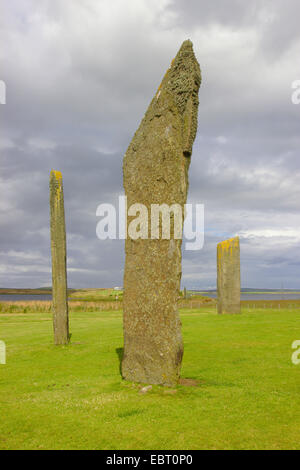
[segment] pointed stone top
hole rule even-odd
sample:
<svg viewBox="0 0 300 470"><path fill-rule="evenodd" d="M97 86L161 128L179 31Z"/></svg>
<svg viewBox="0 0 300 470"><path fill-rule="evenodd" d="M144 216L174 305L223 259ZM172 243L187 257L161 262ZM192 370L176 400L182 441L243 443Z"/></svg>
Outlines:
<svg viewBox="0 0 300 470"><path fill-rule="evenodd" d="M156 97L165 92L172 95L178 110L182 118L183 130L183 152L186 156L190 156L192 151L192 146L196 135L197 127L197 117L199 101L198 98L198 93L201 82L201 71L193 50L193 44L189 39L183 42L177 54L173 60L170 67L164 77L158 90Z"/></svg>
<svg viewBox="0 0 300 470"><path fill-rule="evenodd" d="M169 69L162 82L162 86L166 86L169 90L177 95L177 104L179 107L181 112L183 112L186 104L185 100L180 100L178 95L185 94L189 94L193 92L197 95L201 82L201 75L200 68L194 53L192 42L188 39L183 42L177 54L173 60Z"/></svg>
<svg viewBox="0 0 300 470"><path fill-rule="evenodd" d="M186 39L188 40L183 41L182 46L181 44L180 50L189 49L193 50L193 44L191 40L190 39Z"/></svg>

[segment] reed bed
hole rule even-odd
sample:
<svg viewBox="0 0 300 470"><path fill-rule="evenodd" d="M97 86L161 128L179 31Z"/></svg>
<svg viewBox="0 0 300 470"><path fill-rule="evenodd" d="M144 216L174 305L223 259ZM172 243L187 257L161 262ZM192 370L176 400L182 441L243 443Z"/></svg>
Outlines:
<svg viewBox="0 0 300 470"><path fill-rule="evenodd" d="M28 301L0 301L0 313L52 313L52 305L51 301L39 301L32 300ZM122 310L122 301L77 301L69 300L69 308L70 312L80 312L111 311ZM246 300L241 302L242 310L253 309L277 309L279 310L300 309L300 299L294 300L284 299L286 300ZM178 301L179 308L198 309L205 306L209 307L216 306L216 300L207 298L205 301L201 300L186 300L182 299Z"/></svg>
<svg viewBox="0 0 300 470"><path fill-rule="evenodd" d="M0 302L0 313L43 313L47 312L52 313L52 301L34 301L4 301ZM88 312L110 310L118 310L122 309L122 305L118 302L104 302L68 301L70 312L76 312L81 311Z"/></svg>
<svg viewBox="0 0 300 470"><path fill-rule="evenodd" d="M251 309L256 308L261 309L265 308L270 309L296 309L300 308L300 299L292 299L270 300L256 300L252 299L254 300L242 300L241 302L241 306L247 309L247 308Z"/></svg>

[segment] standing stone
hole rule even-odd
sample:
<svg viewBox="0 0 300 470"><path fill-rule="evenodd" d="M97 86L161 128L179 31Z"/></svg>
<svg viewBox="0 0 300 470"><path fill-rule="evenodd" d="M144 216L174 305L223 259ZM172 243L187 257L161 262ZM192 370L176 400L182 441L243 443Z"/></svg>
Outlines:
<svg viewBox="0 0 300 470"><path fill-rule="evenodd" d="M184 289L184 299L187 299L188 295L187 294L187 290L185 286Z"/></svg>
<svg viewBox="0 0 300 470"><path fill-rule="evenodd" d="M51 170L50 176L50 217L51 239L52 269L52 301L53 315L54 341L56 345L67 344L69 341L69 323L68 312L67 289L66 254L66 242L65 219L64 208L63 185L61 172Z"/></svg>
<svg viewBox="0 0 300 470"><path fill-rule="evenodd" d="M219 243L217 247L217 279L218 301L218 314L227 313L240 313L240 250L239 237L236 237Z"/></svg>
<svg viewBox="0 0 300 470"><path fill-rule="evenodd" d="M171 236L164 240L162 234L162 217L159 222L159 236L151 238L151 223L147 225L148 236L137 239L128 237L125 243L126 255L124 277L124 352L122 364L122 376L127 380L145 383L173 385L179 380L183 351L181 328L177 304L180 292L181 268L181 240L174 236L174 223L175 215L171 212ZM124 182L128 211L134 203L141 203L147 208L150 222L151 204L178 204L182 211L181 224L184 216L183 208L187 198L188 184L188 175L193 143L197 132L198 93L201 81L200 68L193 51L192 43L188 40L184 42L163 79L139 127L134 136L124 157L123 170ZM127 216L127 228L133 217Z"/></svg>

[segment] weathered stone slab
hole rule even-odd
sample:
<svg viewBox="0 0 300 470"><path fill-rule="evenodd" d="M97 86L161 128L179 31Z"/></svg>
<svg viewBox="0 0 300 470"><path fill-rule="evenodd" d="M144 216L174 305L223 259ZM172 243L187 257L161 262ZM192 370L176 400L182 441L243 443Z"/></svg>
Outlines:
<svg viewBox="0 0 300 470"><path fill-rule="evenodd" d="M62 176L60 172L52 170L50 174L50 219L51 241L52 269L52 301L53 315L54 341L56 345L65 344L69 343L69 324L68 311L67 288L66 253L66 240L65 221L64 206L63 185Z"/></svg>
<svg viewBox="0 0 300 470"><path fill-rule="evenodd" d="M181 240L174 237L174 224L171 223L171 235L168 240L162 237L162 219L159 223L159 237L151 239L150 220L151 204L179 204L182 210L187 199L188 183L188 172L193 143L197 129L198 93L201 81L200 69L190 41L185 41L164 77L148 109L125 154L123 168L125 190L128 208L137 203L147 207L149 215L148 237L136 239L127 238L125 245L126 255L124 277L124 354L122 364L122 374L125 379L143 383L172 385L178 382L183 354L181 327L177 305L180 291L181 269ZM132 221L132 217L127 216L127 226ZM171 219L175 220L175 215L171 213Z"/></svg>
<svg viewBox="0 0 300 470"><path fill-rule="evenodd" d="M219 243L217 247L217 279L218 301L218 314L229 313L240 313L240 250L239 237L236 237Z"/></svg>

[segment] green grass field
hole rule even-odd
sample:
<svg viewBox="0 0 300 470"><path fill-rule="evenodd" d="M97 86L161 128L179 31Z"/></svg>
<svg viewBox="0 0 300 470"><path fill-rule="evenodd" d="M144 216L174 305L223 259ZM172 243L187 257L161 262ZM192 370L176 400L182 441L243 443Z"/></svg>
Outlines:
<svg viewBox="0 0 300 470"><path fill-rule="evenodd" d="M84 289L78 289L73 291L69 296L70 299L75 300L87 301L91 302L100 301L109 301L116 300L121 301L123 297L123 291L116 291L112 288L107 289L101 288L102 289L96 288L88 288Z"/></svg>
<svg viewBox="0 0 300 470"><path fill-rule="evenodd" d="M120 378L119 355L122 345L122 312L71 312L72 341L68 347L52 346L52 326L50 313L0 313L0 339L7 343L7 365L0 365L0 449L7 449L197 449L300 449L300 366L291 364L292 342L300 338L300 310L245 309L242 315L217 316L214 307L207 307L200 310L185 310L181 312L185 349L182 376L198 380L197 386L171 388L156 386L146 394L139 393L141 385L125 382Z"/></svg>

